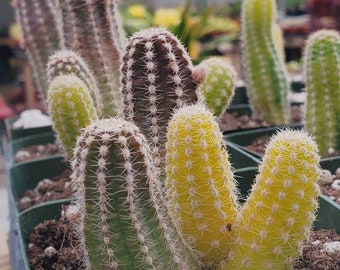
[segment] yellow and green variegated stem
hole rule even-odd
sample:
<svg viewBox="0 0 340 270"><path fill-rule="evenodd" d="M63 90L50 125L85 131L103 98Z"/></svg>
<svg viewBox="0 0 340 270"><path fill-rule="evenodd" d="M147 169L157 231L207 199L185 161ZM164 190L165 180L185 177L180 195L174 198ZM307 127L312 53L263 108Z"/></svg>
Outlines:
<svg viewBox="0 0 340 270"><path fill-rule="evenodd" d="M252 108L254 117L262 119L271 124L283 124L289 122L289 104L287 96L290 87L288 80L284 63L280 54L277 50L278 47L273 40L273 32L276 26L275 22L277 9L275 0L244 0L242 6L241 20L242 20L241 28L242 48L242 61L247 91Z"/></svg>
<svg viewBox="0 0 340 270"><path fill-rule="evenodd" d="M233 66L225 59L221 57L210 57L202 62L201 65L206 67L208 69L207 78L203 83L200 88L205 99L205 103L210 110L212 110L215 116L219 116L222 112L230 103L234 94L234 90L237 77L236 72Z"/></svg>
<svg viewBox="0 0 340 270"><path fill-rule="evenodd" d="M62 146L66 152L67 157L71 159L76 140L81 133L81 129L86 127L90 122L98 119L98 116L88 89L84 82L74 75L62 75L55 78L51 83L48 92L47 102L49 113L53 121L53 127L57 134Z"/></svg>
<svg viewBox="0 0 340 270"><path fill-rule="evenodd" d="M279 133L272 138L267 148L257 176L256 181L248 198L238 215L236 223L233 229L233 240L229 254L217 270L252 270L267 269L280 270L291 269L291 261L299 256L302 249L303 241L308 238L318 205L319 187L317 183L320 173L318 152L316 143L303 131L286 130Z"/></svg>
<svg viewBox="0 0 340 270"><path fill-rule="evenodd" d="M76 204L79 208L80 217L75 224L81 243L79 247L84 254L84 263L86 269L107 270L125 269L130 270L142 269L165 270L190 269L200 270L201 264L189 245L185 244L173 223L169 222L170 218L164 215L170 212L163 210L168 207L159 199L161 188L152 158L150 149L144 136L134 124L118 118L111 118L97 121L86 127L78 138L74 153L72 164L73 173L71 177L76 199Z"/></svg>
<svg viewBox="0 0 340 270"><path fill-rule="evenodd" d="M210 266L225 257L229 249L230 237L230 231L233 227L238 207L233 175L221 133L212 113L200 104L184 107L175 113L169 124L168 139L166 147L167 175L166 187L167 186L172 213L178 221L181 227L183 235L191 242L194 248L205 263Z"/></svg>
<svg viewBox="0 0 340 270"><path fill-rule="evenodd" d="M307 95L306 110L306 128L315 138L320 150L321 156L326 156L330 150L340 150L340 76L340 37L339 33L333 30L320 30L311 35L307 40L304 55L304 69L306 81L306 91Z"/></svg>

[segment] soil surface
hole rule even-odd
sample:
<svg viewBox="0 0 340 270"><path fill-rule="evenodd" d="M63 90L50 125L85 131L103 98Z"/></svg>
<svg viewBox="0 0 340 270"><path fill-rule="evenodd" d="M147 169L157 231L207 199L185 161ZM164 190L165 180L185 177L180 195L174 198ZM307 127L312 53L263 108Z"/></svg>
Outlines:
<svg viewBox="0 0 340 270"><path fill-rule="evenodd" d="M20 149L14 153L14 161L17 163L36 159L55 155L56 154L60 153L60 149L56 143L48 143L46 144L34 145Z"/></svg>
<svg viewBox="0 0 340 270"><path fill-rule="evenodd" d="M33 190L29 190L25 192L19 197L18 204L19 211L21 211L46 201L61 199L65 198L69 198L72 196L72 192L70 180L71 170L67 169L61 174L51 179L42 179Z"/></svg>

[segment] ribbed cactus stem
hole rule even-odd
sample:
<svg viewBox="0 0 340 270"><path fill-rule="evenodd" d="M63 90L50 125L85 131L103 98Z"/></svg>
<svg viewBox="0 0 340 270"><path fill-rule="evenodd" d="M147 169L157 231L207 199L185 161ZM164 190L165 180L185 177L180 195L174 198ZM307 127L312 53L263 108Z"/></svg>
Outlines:
<svg viewBox="0 0 340 270"><path fill-rule="evenodd" d="M242 38L242 62L247 88L247 93L250 99L254 117L262 119L271 124L280 124L287 123L290 119L288 108L287 94L290 87L288 81L284 64L273 40L273 32L275 27L276 11L276 4L275 0L244 0L242 6L242 12L241 16L242 22L241 26Z"/></svg>
<svg viewBox="0 0 340 270"><path fill-rule="evenodd" d="M201 66L206 66L208 70L206 79L203 83L200 88L205 99L208 108L213 111L215 116L219 116L222 112L230 103L234 94L234 90L237 77L236 72L233 66L225 59L221 57L211 57L201 62Z"/></svg>
<svg viewBox="0 0 340 270"><path fill-rule="evenodd" d="M151 153L145 138L134 124L117 118L98 120L85 128L78 139L74 154L74 159L71 163L73 171L72 180L76 198L76 203L79 207L80 218L76 223L77 230L81 241L80 247L85 254L84 261L87 269L190 269L200 269L200 265L188 250L180 249L181 238L170 226L160 215L164 212L158 210L165 207L154 200L159 196L160 189L152 160Z"/></svg>
<svg viewBox="0 0 340 270"><path fill-rule="evenodd" d="M218 125L211 113L201 104L184 107L175 113L169 124L166 160L167 164L167 178L166 185L168 189L171 210L181 226L183 234L191 243L206 264L210 266L223 258L228 253L231 232L238 208L234 179L228 157Z"/></svg>
<svg viewBox="0 0 340 270"><path fill-rule="evenodd" d="M68 158L72 158L73 150L77 138L80 134L82 128L86 127L90 122L98 119L98 116L88 89L84 82L74 75L61 75L55 78L54 78L49 87L47 101L49 113L53 121L53 126L64 149Z"/></svg>
<svg viewBox="0 0 340 270"><path fill-rule="evenodd" d="M62 31L59 26L57 10L55 7L54 1L50 0L34 0L30 1L22 0L13 1L16 13L16 18L22 30L26 55L32 68L35 81L39 91L46 97L48 86L46 67L49 55L59 48L59 46L62 47L64 43Z"/></svg>
<svg viewBox="0 0 340 270"><path fill-rule="evenodd" d="M63 17L63 25L65 36L65 41L66 47L75 51L84 59L97 79L104 103L104 112L109 116L118 115L122 115L121 95L119 91L119 69L121 62L122 53L125 47L125 35L121 24L120 17L118 12L116 0L110 0L106 1L98 0L58 0L58 6L61 8Z"/></svg>
<svg viewBox="0 0 340 270"><path fill-rule="evenodd" d="M273 137L268 146L250 195L238 215L234 230L234 241L227 259L218 269L231 270L290 269L290 262L301 254L303 242L308 238L318 204L317 200L319 192L319 187L317 183L320 173L318 152L316 143L303 131L284 130Z"/></svg>
<svg viewBox="0 0 340 270"><path fill-rule="evenodd" d="M193 104L199 99L197 89L199 84L203 81L205 76L200 69L195 70L188 54L177 38L167 30L159 28L151 28L135 33L129 40L121 69L121 78L122 90L124 101L124 108L125 118L130 121L134 121L145 135L151 145L155 163L157 167L162 167L164 159L164 146L166 139L166 131L169 120L175 110L185 104Z"/></svg>
<svg viewBox="0 0 340 270"><path fill-rule="evenodd" d="M307 41L304 53L304 67L306 82L307 103L306 104L306 128L315 138L318 144L322 156L326 156L330 149L336 150L340 149L340 60L340 37L339 33L333 30L321 30L311 35Z"/></svg>
<svg viewBox="0 0 340 270"><path fill-rule="evenodd" d="M87 65L82 58L82 57L73 51L65 49L56 52L50 56L49 61L47 67L48 78L50 82L56 77L62 75L68 75L73 74L83 81L87 87L94 102L97 112L99 116L103 116L103 101L100 92L97 85L97 81Z"/></svg>

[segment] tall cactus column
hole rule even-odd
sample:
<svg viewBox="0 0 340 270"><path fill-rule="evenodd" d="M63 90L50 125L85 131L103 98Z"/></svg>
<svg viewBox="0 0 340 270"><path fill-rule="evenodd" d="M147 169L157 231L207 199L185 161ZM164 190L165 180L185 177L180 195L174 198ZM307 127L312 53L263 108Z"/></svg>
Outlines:
<svg viewBox="0 0 340 270"><path fill-rule="evenodd" d="M316 139L322 156L326 156L330 150L340 150L340 81L339 77L340 71L340 36L338 32L329 30L321 30L311 35L307 41L304 56L304 68L306 80L306 91L307 95L306 112L306 128Z"/></svg>
<svg viewBox="0 0 340 270"><path fill-rule="evenodd" d="M167 207L156 200L161 192L149 148L145 138L134 124L117 118L112 118L94 122L85 129L78 139L74 154L72 182L75 190L76 202L80 210L80 218L77 222L77 229L82 243L80 247L85 254L84 258L86 269L125 269L129 270L140 269L200 269L200 264L191 251L183 242L175 227L171 227L171 223L163 221L169 219L161 215L167 212L159 209Z"/></svg>
<svg viewBox="0 0 340 270"><path fill-rule="evenodd" d="M121 70L121 74L122 91L124 99L124 111L126 120L133 121L138 125L149 141L157 167L160 167L164 160L164 147L166 140L166 131L169 120L175 110L185 104L192 104L198 101L197 87L203 80L204 76L199 72L195 71L187 52L176 37L168 31L160 28L151 28L134 34L130 39L123 60L123 64Z"/></svg>
<svg viewBox="0 0 340 270"><path fill-rule="evenodd" d="M242 20L241 30L242 34L242 61L247 89L254 116L264 120L271 124L283 124L288 122L289 116L287 96L289 88L285 67L273 40L273 32L275 29L276 4L275 0L244 0L242 6L242 12L241 16Z"/></svg>

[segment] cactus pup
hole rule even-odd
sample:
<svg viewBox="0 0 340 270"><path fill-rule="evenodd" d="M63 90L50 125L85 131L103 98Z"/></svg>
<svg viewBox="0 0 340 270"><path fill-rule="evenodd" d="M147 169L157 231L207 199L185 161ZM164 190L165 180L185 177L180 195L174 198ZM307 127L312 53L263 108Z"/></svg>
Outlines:
<svg viewBox="0 0 340 270"><path fill-rule="evenodd" d="M173 214L180 224L183 234L191 243L207 266L211 266L225 256L229 249L230 238L238 208L235 185L230 163L228 159L228 155L223 142L222 135L212 113L201 104L185 106L175 113L169 124L166 159L167 167L167 178L166 185L169 196L169 200Z"/></svg>
<svg viewBox="0 0 340 270"><path fill-rule="evenodd" d="M339 78L340 70L340 37L339 33L333 30L319 30L311 35L307 40L304 55L304 69L306 81L306 91L307 95L306 110L306 128L315 138L318 144L322 156L325 156L333 150L340 150L340 82Z"/></svg>
<svg viewBox="0 0 340 270"><path fill-rule="evenodd" d="M160 28L150 28L136 33L130 37L121 68L121 81L123 97L125 119L136 123L144 134L151 145L156 166L161 168L164 161L164 147L166 139L166 131L168 123L175 109L179 108L183 105L196 103L199 98L197 90L199 84L203 82L205 75L203 70L194 68L188 54L177 38L167 30Z"/></svg>
<svg viewBox="0 0 340 270"><path fill-rule="evenodd" d="M309 235L311 226L315 218L315 214L318 204L319 187L317 183L320 174L318 149L316 143L303 131L284 130L272 137L268 145L251 192L236 219L233 234L233 243L226 260L221 263L218 269L228 270L289 269L292 260L299 256L302 249L303 242Z"/></svg>
<svg viewBox="0 0 340 270"><path fill-rule="evenodd" d="M205 99L205 102L210 110L212 110L215 116L219 116L222 112L222 110L228 106L234 95L235 82L237 77L236 72L233 66L226 60L221 57L211 57L201 62L201 66L206 66L208 70L206 79L203 83L200 88Z"/></svg>
<svg viewBox="0 0 340 270"><path fill-rule="evenodd" d="M60 75L53 79L49 87L47 99L48 110L53 122L53 127L57 134L62 147L65 150L67 158L71 158L77 137L80 135L81 129L87 126L90 122L98 119L98 115L95 108L92 98L87 87L83 81L73 74L69 75Z"/></svg>
<svg viewBox="0 0 340 270"><path fill-rule="evenodd" d="M91 71L93 72L98 82L98 86L101 91L106 116L122 115L121 95L119 91L119 69L121 62L121 57L124 50L126 40L117 6L117 0L111 0L106 1L98 0L94 0L90 1L82 0L57 0L57 6L61 9L62 17L62 22L66 47L75 51L82 57L89 66Z"/></svg>
<svg viewBox="0 0 340 270"><path fill-rule="evenodd" d="M94 122L84 129L77 141L74 153L74 158L71 163L73 171L72 179L76 200L76 204L79 208L80 217L75 223L81 243L80 248L84 253L84 263L87 269L200 269L201 263L194 255L190 246L185 243L173 223L168 222L172 219L165 216L167 206L159 200L161 192L160 185L152 159L151 152L144 136L134 124L118 118L111 118Z"/></svg>
<svg viewBox="0 0 340 270"><path fill-rule="evenodd" d="M283 124L289 122L289 105L287 95L290 87L288 81L284 63L281 58L273 39L273 32L275 29L276 4L275 0L244 0L242 6L241 20L242 20L241 28L242 48L242 61L247 89L247 93L249 97L254 117L264 120L269 124Z"/></svg>

